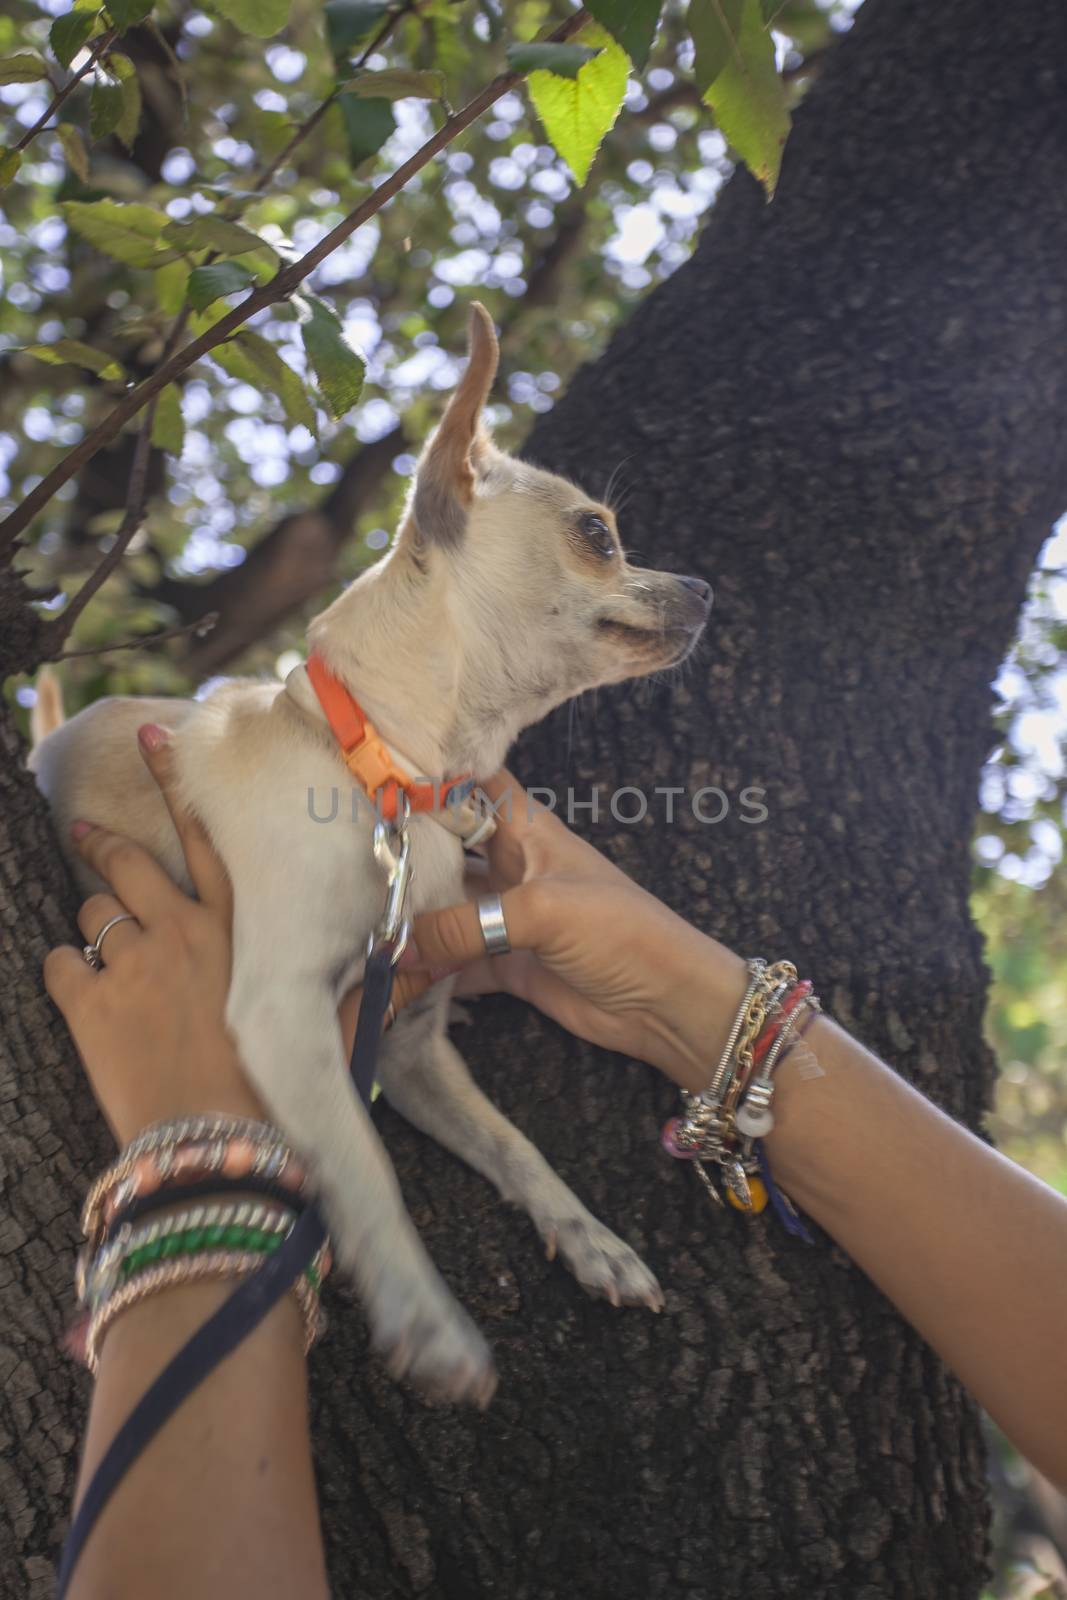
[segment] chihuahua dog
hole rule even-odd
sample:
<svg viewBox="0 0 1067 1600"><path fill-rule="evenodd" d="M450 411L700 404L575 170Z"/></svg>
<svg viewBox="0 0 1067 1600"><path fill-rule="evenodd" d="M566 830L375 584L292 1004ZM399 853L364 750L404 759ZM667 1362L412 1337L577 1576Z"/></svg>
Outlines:
<svg viewBox="0 0 1067 1600"><path fill-rule="evenodd" d="M304 666L280 685L235 679L196 701L118 698L96 702L46 737L30 759L65 842L73 819L83 817L137 840L186 888L190 884L170 817L136 747L137 726L153 720L170 729L180 800L200 818L228 870L234 890L233 969L227 1014L245 1068L279 1127L306 1161L340 1263L356 1282L374 1341L393 1369L434 1397L486 1404L496 1386L492 1360L482 1335L440 1279L403 1206L393 1168L348 1075L337 1019L338 1000L360 978L367 939L381 911L385 886L372 852L373 809L323 827L308 804L311 793L335 791L345 768ZM691 652L707 621L711 589L701 580L632 568L620 548L612 511L569 482L499 451L481 420L499 359L493 323L481 305L472 307L468 364L422 456L392 550L310 624L310 646L415 772L448 777L497 771L518 732L576 693L674 665ZM529 1214L552 1256L556 1249L585 1289L618 1303L662 1305L658 1283L633 1250L594 1218L530 1143L481 1093L446 1034L450 985L442 982L399 1017L383 1038L377 1075L386 1098L403 1116L465 1160ZM437 815L417 814L409 823L414 872L411 914L459 901L463 895L463 842ZM73 855L73 869L86 889L102 887Z"/></svg>

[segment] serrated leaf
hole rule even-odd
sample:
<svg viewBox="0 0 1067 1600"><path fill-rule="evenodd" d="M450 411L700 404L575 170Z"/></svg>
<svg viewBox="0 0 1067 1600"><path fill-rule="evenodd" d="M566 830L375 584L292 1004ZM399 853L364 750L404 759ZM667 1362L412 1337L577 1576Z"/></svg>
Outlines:
<svg viewBox="0 0 1067 1600"><path fill-rule="evenodd" d="M705 94L732 58L737 61L740 57L738 38L741 25L743 0L689 0L687 21L695 52L694 65L694 76L701 93Z"/></svg>
<svg viewBox="0 0 1067 1600"><path fill-rule="evenodd" d="M260 38L272 37L284 28L289 18L290 0L210 0L211 8L233 23L241 32Z"/></svg>
<svg viewBox="0 0 1067 1600"><path fill-rule="evenodd" d="M89 159L85 144L80 131L73 123L64 123L55 128L69 166L83 184L89 182Z"/></svg>
<svg viewBox="0 0 1067 1600"><path fill-rule="evenodd" d="M186 295L189 304L198 311L202 311L216 300L226 295L237 292L250 286L255 281L252 272L235 261L224 261L197 267L190 273Z"/></svg>
<svg viewBox="0 0 1067 1600"><path fill-rule="evenodd" d="M626 51L637 71L642 71L646 65L656 33L664 0L591 0L587 7L591 14Z"/></svg>
<svg viewBox="0 0 1067 1600"><path fill-rule="evenodd" d="M177 258L177 252L163 248L160 243L160 235L170 220L165 213L144 205L101 200L92 202L67 201L61 204L68 223L74 231L112 258L136 267L157 267Z"/></svg>
<svg viewBox="0 0 1067 1600"><path fill-rule="evenodd" d="M121 95L121 112L114 131L129 150L133 146L140 124L142 103L140 89L134 64L125 54L113 53L108 58L105 64L107 71L117 79Z"/></svg>
<svg viewBox="0 0 1067 1600"><path fill-rule="evenodd" d="M205 215L186 222L171 222L164 231L163 237L184 251L209 248L222 256L242 256L250 254L261 254L276 266L278 259L277 254L269 243L244 226L216 215Z"/></svg>
<svg viewBox="0 0 1067 1600"><path fill-rule="evenodd" d="M373 71L362 71L343 86L343 93L356 95L362 98L396 100L406 98L440 100L444 93L444 75L436 70L417 70L396 68Z"/></svg>
<svg viewBox="0 0 1067 1600"><path fill-rule="evenodd" d="M22 153L12 149L0 149L0 188L5 188L14 180L22 164Z"/></svg>
<svg viewBox="0 0 1067 1600"><path fill-rule="evenodd" d="M583 45L551 43L529 43L509 46L505 54L509 66L517 72L549 71L561 77L575 79L581 67L594 58L598 51Z"/></svg>
<svg viewBox="0 0 1067 1600"><path fill-rule="evenodd" d="M624 100L630 65L626 52L602 30L597 29L604 45L596 56L581 67L573 81L548 72L536 71L527 79L528 90L551 143L570 168L579 184L584 183L596 153L604 137L614 124Z"/></svg>
<svg viewBox="0 0 1067 1600"><path fill-rule="evenodd" d="M40 57L26 52L12 56L0 58L0 86L12 84L33 82L48 79L48 70L46 64Z"/></svg>
<svg viewBox="0 0 1067 1600"><path fill-rule="evenodd" d="M345 94L339 98L338 105L346 136L350 162L354 169L378 152L396 129L396 122L390 101L377 99L364 99Z"/></svg>
<svg viewBox="0 0 1067 1600"><path fill-rule="evenodd" d="M773 196L780 169L782 151L791 125L783 86L776 67L774 41L763 25L760 0L744 0L736 56L732 56L703 98L714 112L719 129L756 178L764 185L769 197Z"/></svg>
<svg viewBox="0 0 1067 1600"><path fill-rule="evenodd" d="M176 456L181 456L184 440L184 425L180 400L180 392L176 384L169 384L161 391L157 399L151 434L151 444Z"/></svg>
<svg viewBox="0 0 1067 1600"><path fill-rule="evenodd" d="M189 268L183 260L176 260L161 267L155 274L155 285L157 302L161 310L169 315L176 315L181 309L185 301L189 275Z"/></svg>
<svg viewBox="0 0 1067 1600"><path fill-rule="evenodd" d="M337 421L358 401L362 390L366 367L362 355L348 342L339 318L324 302L313 296L300 296L298 303L303 344L327 408Z"/></svg>
<svg viewBox="0 0 1067 1600"><path fill-rule="evenodd" d="M107 11L116 27L122 32L146 19L153 9L155 0L108 0Z"/></svg>
<svg viewBox="0 0 1067 1600"><path fill-rule="evenodd" d="M64 339L51 343L26 346L25 351L39 360L50 365L75 365L91 371L108 380L125 378L124 368L114 357L77 340Z"/></svg>
<svg viewBox="0 0 1067 1600"><path fill-rule="evenodd" d="M327 45L336 60L344 59L359 41L369 36L382 23L390 0L329 0L324 9Z"/></svg>
<svg viewBox="0 0 1067 1600"><path fill-rule="evenodd" d="M253 331L241 330L236 337L211 350L211 357L231 376L261 391L265 386L278 397L289 423L306 427L315 436L317 432L316 412L299 375L290 368L270 341Z"/></svg>
<svg viewBox="0 0 1067 1600"><path fill-rule="evenodd" d="M72 11L54 20L49 33L49 42L56 58L64 68L69 68L83 46L93 32L96 25L96 16L87 11Z"/></svg>

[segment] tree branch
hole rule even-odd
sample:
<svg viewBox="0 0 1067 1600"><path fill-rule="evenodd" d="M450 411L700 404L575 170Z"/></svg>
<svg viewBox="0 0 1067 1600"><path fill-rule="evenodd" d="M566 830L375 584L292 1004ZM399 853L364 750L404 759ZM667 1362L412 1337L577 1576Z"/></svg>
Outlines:
<svg viewBox="0 0 1067 1600"><path fill-rule="evenodd" d="M117 567L144 520L149 467L152 445L151 437L157 402L153 396L139 434L132 464L126 506L122 520L111 547L60 615L45 627L45 640L54 641L56 651L70 634L77 620L94 595Z"/></svg>
<svg viewBox="0 0 1067 1600"><path fill-rule="evenodd" d="M13 148L17 153L23 151L42 129L43 130L53 116L64 103L76 87L95 67L100 58L115 40L118 30L113 28L105 33L93 47L87 61L62 89L58 91L42 116L24 135Z"/></svg>
<svg viewBox="0 0 1067 1600"><path fill-rule="evenodd" d="M244 302L230 310L219 322L170 358L118 402L109 415L79 443L0 525L0 551L11 550L20 534L57 491L118 433L124 424L192 364L229 337L259 311L289 297L312 271L406 186L407 182L499 99L525 78L525 72L511 71L499 75L442 125L420 148L301 259L281 270L270 282L253 291ZM546 42L560 42L574 35L589 18L584 8L574 13L550 34Z"/></svg>
<svg viewBox="0 0 1067 1600"><path fill-rule="evenodd" d="M258 193L262 191L308 135L319 123L338 97L341 89L335 88L302 125L298 127L286 145L268 165L252 186L252 192ZM374 52L386 43L403 17L417 8L413 3L405 3L389 13L383 23L359 57L353 63L353 69L358 70L364 66Z"/></svg>
<svg viewBox="0 0 1067 1600"><path fill-rule="evenodd" d="M217 625L218 612L208 612L194 622L151 633L114 644L77 649L44 658L59 661L83 657L90 657L112 652L140 648L148 648L165 641L191 636L199 638L204 637Z"/></svg>

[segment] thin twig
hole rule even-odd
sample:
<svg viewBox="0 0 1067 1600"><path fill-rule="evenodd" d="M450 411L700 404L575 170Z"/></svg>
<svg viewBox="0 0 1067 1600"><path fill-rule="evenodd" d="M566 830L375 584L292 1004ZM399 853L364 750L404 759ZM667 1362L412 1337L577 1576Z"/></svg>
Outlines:
<svg viewBox="0 0 1067 1600"><path fill-rule="evenodd" d="M37 134L43 129L80 82L93 70L104 51L109 48L117 36L118 29L109 29L94 46L87 61L62 89L57 92L46 110L38 121L30 128L13 148L17 152L24 150Z"/></svg>
<svg viewBox="0 0 1067 1600"><path fill-rule="evenodd" d="M0 551L7 550L63 484L71 478L171 381L229 337L259 311L291 296L307 276L404 187L406 183L499 99L524 79L526 73L514 70L499 75L457 112L450 116L434 134L329 233L297 261L282 269L268 284L260 286L208 330L179 351L122 398L105 419L76 446L0 524ZM544 42L562 42L578 31L589 19L584 8L575 12L554 30Z"/></svg>
<svg viewBox="0 0 1067 1600"><path fill-rule="evenodd" d="M216 612L209 612L193 623L176 626L117 643L67 651L43 659L59 661L82 657L90 657L122 650L148 648L163 642L190 636L201 638L206 637L218 623L220 614Z"/></svg>
<svg viewBox="0 0 1067 1600"><path fill-rule="evenodd" d="M69 636L78 618L94 595L117 567L144 520L148 473L152 444L151 436L157 401L153 396L138 435L132 463L125 510L122 521L109 550L83 584L58 618L46 625L46 638L58 646Z"/></svg>

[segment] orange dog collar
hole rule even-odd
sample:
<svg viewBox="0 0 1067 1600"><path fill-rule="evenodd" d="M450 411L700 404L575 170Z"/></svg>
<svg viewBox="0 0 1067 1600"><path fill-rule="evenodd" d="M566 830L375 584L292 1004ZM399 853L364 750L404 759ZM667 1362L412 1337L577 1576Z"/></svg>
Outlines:
<svg viewBox="0 0 1067 1600"><path fill-rule="evenodd" d="M444 807L453 791L466 789L472 780L468 775L437 784L414 779L399 766L389 748L348 689L330 671L320 656L312 653L305 664L309 680L341 750L346 766L386 820L395 820L399 792L405 795L412 813L434 812Z"/></svg>

